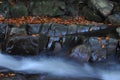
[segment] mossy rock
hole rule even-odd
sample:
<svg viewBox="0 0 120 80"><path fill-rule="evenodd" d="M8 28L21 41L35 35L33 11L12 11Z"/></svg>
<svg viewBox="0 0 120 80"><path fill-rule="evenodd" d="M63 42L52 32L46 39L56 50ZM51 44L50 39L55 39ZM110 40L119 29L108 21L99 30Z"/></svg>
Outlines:
<svg viewBox="0 0 120 80"><path fill-rule="evenodd" d="M30 7L31 5L31 11L32 15L36 15L39 16L37 15L42 16L57 16L65 14L63 13L65 12L61 10L64 9L65 9L65 3L61 1L57 1L57 0L56 1L54 0L52 1L40 1L31 3Z"/></svg>
<svg viewBox="0 0 120 80"><path fill-rule="evenodd" d="M11 6L10 11L10 17L16 18L17 17L27 16L28 14L28 10L26 6L22 4L17 4L13 6Z"/></svg>

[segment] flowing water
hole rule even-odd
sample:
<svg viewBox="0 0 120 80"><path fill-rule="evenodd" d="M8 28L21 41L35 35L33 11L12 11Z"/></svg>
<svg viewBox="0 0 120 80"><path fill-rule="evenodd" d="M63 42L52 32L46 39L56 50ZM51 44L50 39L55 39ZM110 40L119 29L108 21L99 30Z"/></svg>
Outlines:
<svg viewBox="0 0 120 80"><path fill-rule="evenodd" d="M0 53L0 67L9 69L10 70L17 72L20 72L28 74L39 74L43 73L44 75L44 73L49 75L49 76L66 77L77 78L86 77L90 77L97 78L103 80L120 80L120 66L117 64L113 62L112 66L107 66L106 68L102 68L98 65L100 67L91 66L88 64L87 63L83 64L80 65L80 64L73 62L75 61L70 61L66 59L62 58L54 57L50 58L46 57L38 57L38 56L33 59L32 57L22 57L16 58L12 56L6 55ZM111 68L108 68L109 67Z"/></svg>

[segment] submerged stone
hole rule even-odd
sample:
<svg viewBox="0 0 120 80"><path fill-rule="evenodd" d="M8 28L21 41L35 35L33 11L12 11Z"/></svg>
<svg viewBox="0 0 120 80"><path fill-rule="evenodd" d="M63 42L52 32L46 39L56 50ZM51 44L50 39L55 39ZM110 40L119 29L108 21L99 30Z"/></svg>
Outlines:
<svg viewBox="0 0 120 80"><path fill-rule="evenodd" d="M84 45L80 45L76 47L71 51L70 57L71 56L73 58L77 59L83 62L85 61L85 62L89 61L89 60L91 57L91 51L90 47L88 47Z"/></svg>

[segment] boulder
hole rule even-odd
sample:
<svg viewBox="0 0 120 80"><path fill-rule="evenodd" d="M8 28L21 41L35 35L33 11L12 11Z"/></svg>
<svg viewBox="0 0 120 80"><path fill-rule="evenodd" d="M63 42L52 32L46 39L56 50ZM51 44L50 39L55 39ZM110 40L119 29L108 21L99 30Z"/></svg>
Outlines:
<svg viewBox="0 0 120 80"><path fill-rule="evenodd" d="M107 50L105 49L98 49L100 50L96 50L93 52L92 53L91 57L92 55L91 60L91 61L95 61L93 62L98 61L102 61L106 59L107 57Z"/></svg>
<svg viewBox="0 0 120 80"><path fill-rule="evenodd" d="M64 15L65 3L63 1L55 0L51 1L48 0L44 1L35 1L31 2L30 7L31 13L30 11L31 15L38 16L57 16Z"/></svg>
<svg viewBox="0 0 120 80"><path fill-rule="evenodd" d="M119 7L120 3L113 1L114 7L112 11L112 14L115 14L120 12L120 5Z"/></svg>
<svg viewBox="0 0 120 80"><path fill-rule="evenodd" d="M107 21L114 25L119 26L120 26L120 13L116 13L118 14L113 14L109 16L108 15Z"/></svg>
<svg viewBox="0 0 120 80"><path fill-rule="evenodd" d="M12 24L11 30L8 36L7 43L3 45L6 45L6 51L8 54L19 55L23 55L27 56L32 55L37 55L41 50L45 49L46 46L48 42L48 36L43 34L39 35L39 29L38 29L40 26L36 24L35 25L33 24L32 26L32 24L28 26L26 25L21 25L18 27L17 27L13 25Z"/></svg>
<svg viewBox="0 0 120 80"><path fill-rule="evenodd" d="M112 11L114 6L109 0L91 0L88 2L88 6L94 11L99 11L101 15L105 17L109 15L109 13L110 15Z"/></svg>
<svg viewBox="0 0 120 80"><path fill-rule="evenodd" d="M22 55L26 56L33 55L37 55L39 52L39 38L38 37L28 36L14 36L16 37L12 37L8 40L6 48L6 52L9 54L14 55L21 55L24 56Z"/></svg>
<svg viewBox="0 0 120 80"><path fill-rule="evenodd" d="M28 11L27 7L23 4L15 4L15 5L10 7L9 14L10 17L15 18L21 17L24 16L28 16Z"/></svg>
<svg viewBox="0 0 120 80"><path fill-rule="evenodd" d="M81 15L85 17L87 20L100 22L101 21L103 20L101 17L88 7L86 6L84 7L83 7L81 11Z"/></svg>
<svg viewBox="0 0 120 80"><path fill-rule="evenodd" d="M70 16L78 16L79 12L79 2L81 2L81 0L67 0L65 1L66 5L66 14Z"/></svg>
<svg viewBox="0 0 120 80"><path fill-rule="evenodd" d="M119 36L120 36L120 27L116 28L116 30Z"/></svg>
<svg viewBox="0 0 120 80"><path fill-rule="evenodd" d="M89 60L91 57L91 51L90 47L88 47L84 45L80 45L76 47L71 51L71 52L70 56L75 59L79 60L83 62L85 62L89 61Z"/></svg>
<svg viewBox="0 0 120 80"><path fill-rule="evenodd" d="M118 40L113 38L109 38L105 37L107 38L103 37L93 37L89 38L88 46L89 45L90 45L92 52L103 49L106 49L107 51L107 55L114 54L115 52L116 47Z"/></svg>
<svg viewBox="0 0 120 80"><path fill-rule="evenodd" d="M84 62L85 61L86 62L91 61L95 62L96 61L102 61L106 59L107 59L108 56L113 55L115 54L116 48L118 41L118 40L111 38L110 39L104 38L95 37L91 37L91 39L90 37L87 44L86 42L73 48L70 54L71 57L80 61Z"/></svg>

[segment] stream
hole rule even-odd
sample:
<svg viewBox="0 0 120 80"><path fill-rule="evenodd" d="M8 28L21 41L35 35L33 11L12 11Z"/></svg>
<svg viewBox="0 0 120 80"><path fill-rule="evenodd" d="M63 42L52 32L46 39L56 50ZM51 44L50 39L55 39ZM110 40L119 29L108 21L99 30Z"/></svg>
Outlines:
<svg viewBox="0 0 120 80"><path fill-rule="evenodd" d="M17 73L32 74L46 74L50 77L65 78L75 78L79 80L79 79L80 78L84 77L85 78L97 78L94 80L98 79L96 80L120 80L120 66L119 64L114 62L113 59L108 61L106 59L106 62L102 63L104 62L95 63L92 65L91 65L87 63L81 64L79 64L73 61L67 60L69 59L54 57L39 57L41 56L33 57L15 57L7 55L0 53L0 66L1 68L5 68L9 70L13 71ZM80 79L80 80L84 80L85 79ZM88 80L90 79L86 79Z"/></svg>

